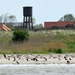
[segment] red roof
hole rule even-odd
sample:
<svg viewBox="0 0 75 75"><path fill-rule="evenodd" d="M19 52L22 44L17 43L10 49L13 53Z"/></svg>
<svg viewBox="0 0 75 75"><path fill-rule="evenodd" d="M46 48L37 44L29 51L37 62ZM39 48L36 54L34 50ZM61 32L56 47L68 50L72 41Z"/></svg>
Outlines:
<svg viewBox="0 0 75 75"><path fill-rule="evenodd" d="M60 26L64 27L69 24L73 24L75 22L44 22L44 27L47 28L52 28L54 26Z"/></svg>
<svg viewBox="0 0 75 75"><path fill-rule="evenodd" d="M0 23L0 30L8 31L12 30L11 29L2 23Z"/></svg>

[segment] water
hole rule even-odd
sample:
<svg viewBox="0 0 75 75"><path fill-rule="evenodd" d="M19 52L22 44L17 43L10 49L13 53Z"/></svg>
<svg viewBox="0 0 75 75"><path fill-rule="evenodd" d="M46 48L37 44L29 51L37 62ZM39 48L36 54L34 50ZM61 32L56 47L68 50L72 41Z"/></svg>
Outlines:
<svg viewBox="0 0 75 75"><path fill-rule="evenodd" d="M26 65L27 64L23 65L25 64L16 65L10 64L6 64L4 65L0 65L0 75L75 75L75 64L68 65L66 64L42 64L38 65L34 64L30 64Z"/></svg>

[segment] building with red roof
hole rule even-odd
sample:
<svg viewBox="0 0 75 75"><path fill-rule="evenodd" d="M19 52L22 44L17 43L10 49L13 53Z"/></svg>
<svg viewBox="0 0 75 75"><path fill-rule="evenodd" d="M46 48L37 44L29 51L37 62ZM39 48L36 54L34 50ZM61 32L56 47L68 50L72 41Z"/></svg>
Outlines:
<svg viewBox="0 0 75 75"><path fill-rule="evenodd" d="M2 23L0 23L0 30L8 31L12 30L11 29Z"/></svg>
<svg viewBox="0 0 75 75"><path fill-rule="evenodd" d="M51 28L55 26L60 27L64 27L68 25L69 24L74 24L74 22L44 22L44 28Z"/></svg>

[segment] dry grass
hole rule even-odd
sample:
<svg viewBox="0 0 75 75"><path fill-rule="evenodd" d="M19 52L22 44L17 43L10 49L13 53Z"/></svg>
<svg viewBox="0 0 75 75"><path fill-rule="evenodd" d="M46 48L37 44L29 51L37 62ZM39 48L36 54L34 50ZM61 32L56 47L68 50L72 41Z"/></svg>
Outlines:
<svg viewBox="0 0 75 75"><path fill-rule="evenodd" d="M47 53L54 52L55 53L60 47L63 51L64 52L69 52L70 50L70 53L72 49L74 53L75 52L74 49L75 49L75 45L73 44L72 43L73 47L74 48L69 48L67 43L68 41L72 41L75 42L75 31L74 30L70 31L59 30L55 31L56 30L52 31L51 30L49 31L42 31L34 32L30 32L30 38L26 43L25 41L22 43L12 43L11 39L12 37L12 32L7 32L9 33L4 32L6 33L2 32L2 34L0 31L1 36L0 34L0 53L15 53L13 54L18 53L22 53L20 54L25 53Z"/></svg>

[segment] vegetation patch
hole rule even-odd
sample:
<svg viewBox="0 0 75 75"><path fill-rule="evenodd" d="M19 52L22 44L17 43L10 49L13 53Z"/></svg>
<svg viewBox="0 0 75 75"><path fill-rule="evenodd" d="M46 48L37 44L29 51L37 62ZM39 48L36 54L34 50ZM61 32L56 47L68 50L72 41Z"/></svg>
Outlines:
<svg viewBox="0 0 75 75"><path fill-rule="evenodd" d="M62 49L60 48L58 49L57 49L56 53L62 54L60 53L62 53Z"/></svg>
<svg viewBox="0 0 75 75"><path fill-rule="evenodd" d="M75 34L74 36L72 32L73 37L72 35L71 37L71 33L69 36L68 34L66 35L63 34L61 32L62 30L60 32L60 33L55 34L56 32L55 30L53 35L53 33L53 31L50 31L50 33L48 34L47 35L46 31L38 31L36 32L30 31L28 36L29 38L29 39L26 43L26 40L25 40L22 42L13 43L12 38L13 36L14 38L13 33L14 32L16 31L9 32L11 31L7 32L0 31L1 36L0 34L0 53L3 54L1 53L12 54L21 54L32 53L37 54L37 53L41 54L54 53L64 53L69 52L74 53L75 51ZM60 37L58 36L61 35L65 37ZM69 33L72 31L68 31ZM64 30L63 32L65 32ZM52 34L50 34L51 33L52 32ZM30 38L29 36L30 34ZM73 31L74 33L74 30Z"/></svg>
<svg viewBox="0 0 75 75"><path fill-rule="evenodd" d="M29 34L27 30L19 29L18 29L13 32L13 36L12 40L15 41L25 41L23 40L27 41L29 38Z"/></svg>

